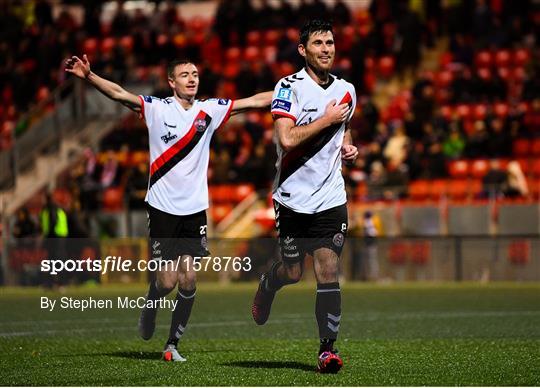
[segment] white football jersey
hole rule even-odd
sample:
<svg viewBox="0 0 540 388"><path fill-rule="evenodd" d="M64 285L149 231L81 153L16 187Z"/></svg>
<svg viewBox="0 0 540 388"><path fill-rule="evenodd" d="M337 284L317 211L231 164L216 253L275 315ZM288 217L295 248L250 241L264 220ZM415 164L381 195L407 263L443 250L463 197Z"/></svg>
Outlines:
<svg viewBox="0 0 540 388"><path fill-rule="evenodd" d="M353 85L332 75L330 84L323 87L316 83L303 68L301 71L281 79L277 84L274 91L271 109L274 119L281 117L291 118L297 126L306 125L323 116L328 103L335 99L338 104L347 103L352 107L351 116L345 122L328 127L303 144L288 152L284 151L276 140L278 157L276 165L277 171L273 188L273 199L296 212L311 214L320 212L346 203L345 185L342 173L341 149L346 126L352 115L356 106L356 93Z"/></svg>
<svg viewBox="0 0 540 388"><path fill-rule="evenodd" d="M233 104L233 100L225 99L196 100L190 110L185 110L173 96L163 99L150 96L140 96L142 111L149 133L150 163L150 176L147 194L145 199L152 207L173 215L189 215L209 208L207 175L209 159L209 149L212 136L216 130L228 120Z"/></svg>

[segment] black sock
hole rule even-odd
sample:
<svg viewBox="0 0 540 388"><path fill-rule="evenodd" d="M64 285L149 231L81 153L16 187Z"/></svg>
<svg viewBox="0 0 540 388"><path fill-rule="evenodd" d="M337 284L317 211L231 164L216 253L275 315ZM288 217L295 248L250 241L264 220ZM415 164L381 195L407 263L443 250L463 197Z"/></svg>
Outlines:
<svg viewBox="0 0 540 388"><path fill-rule="evenodd" d="M279 278L277 272L280 267L281 267L282 263L280 260L279 262L275 262L270 269L268 273L268 276L265 284L264 287L266 291L270 291L275 292L282 288L284 284Z"/></svg>
<svg viewBox="0 0 540 388"><path fill-rule="evenodd" d="M147 296L147 300L156 300L161 298L167 295L169 293L164 291L157 288L157 282L156 280L152 280L149 285L149 290Z"/></svg>
<svg viewBox="0 0 540 388"><path fill-rule="evenodd" d="M177 294L176 299L177 303L172 315L169 337L167 344L173 344L177 346L179 340L184 333L190 316L195 297L195 289L189 291L180 289Z"/></svg>
<svg viewBox="0 0 540 388"><path fill-rule="evenodd" d="M332 282L334 283L317 284L317 292L315 312L319 330L319 336L321 340L321 347L322 351L332 350L333 343L337 338L341 316L341 296L339 282Z"/></svg>
<svg viewBox="0 0 540 388"><path fill-rule="evenodd" d="M333 349L333 345L335 341L335 340L330 339L326 338L324 338L320 340L319 355L324 352L327 351L332 351Z"/></svg>

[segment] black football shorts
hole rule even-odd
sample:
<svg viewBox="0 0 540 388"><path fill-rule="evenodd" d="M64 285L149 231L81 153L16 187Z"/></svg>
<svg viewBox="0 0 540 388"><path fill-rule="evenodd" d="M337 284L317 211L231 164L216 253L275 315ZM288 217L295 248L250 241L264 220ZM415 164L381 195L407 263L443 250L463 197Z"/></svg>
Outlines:
<svg viewBox="0 0 540 388"><path fill-rule="evenodd" d="M302 261L307 253L313 256L313 252L321 248L327 248L333 251L340 256L345 241L348 224L348 217L346 204L331 208L318 213L312 214L298 213L284 206L278 202L274 200L274 207L276 215L276 226L279 238L279 243L282 260L292 263Z"/></svg>
<svg viewBox="0 0 540 388"><path fill-rule="evenodd" d="M207 221L206 212L202 211L189 215L173 215L157 209L147 204L148 208L148 225L150 238L151 260L176 260L179 256L188 255L194 257L203 257L209 255L207 237Z"/></svg>

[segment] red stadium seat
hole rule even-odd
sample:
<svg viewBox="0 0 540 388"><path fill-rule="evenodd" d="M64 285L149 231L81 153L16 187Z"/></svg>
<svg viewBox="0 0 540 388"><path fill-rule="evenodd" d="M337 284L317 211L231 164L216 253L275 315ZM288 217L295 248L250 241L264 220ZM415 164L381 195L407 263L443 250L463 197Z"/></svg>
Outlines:
<svg viewBox="0 0 540 388"><path fill-rule="evenodd" d="M442 180L441 179L437 180L433 180L430 187L430 197L433 199L439 199L445 197L447 193L447 188L448 184L446 180Z"/></svg>
<svg viewBox="0 0 540 388"><path fill-rule="evenodd" d="M484 120L486 116L487 112L487 106L484 104L478 104L473 107L473 118L476 120Z"/></svg>
<svg viewBox="0 0 540 388"><path fill-rule="evenodd" d="M393 57L391 56L384 56L380 58L379 57L378 67L378 71L381 77L386 78L387 78L391 77L394 71L395 65L395 61Z"/></svg>
<svg viewBox="0 0 540 388"><path fill-rule="evenodd" d="M423 180L418 180L410 183L409 188L409 197L414 200L424 200L428 198L430 192L429 189L429 181Z"/></svg>
<svg viewBox="0 0 540 388"><path fill-rule="evenodd" d="M505 81L509 81L512 77L511 71L507 68L505 67L501 67L497 69L497 74L498 72L499 77Z"/></svg>
<svg viewBox="0 0 540 388"><path fill-rule="evenodd" d="M524 49L516 49L514 53L513 62L515 66L523 66L527 65L530 59L530 53L528 50Z"/></svg>
<svg viewBox="0 0 540 388"><path fill-rule="evenodd" d="M98 48L98 40L95 38L89 38L84 41L82 51L90 57L92 57L96 52Z"/></svg>
<svg viewBox="0 0 540 388"><path fill-rule="evenodd" d="M257 47L253 46L249 46L245 49L244 54L244 60L248 61L249 62L254 62L260 59L260 49Z"/></svg>
<svg viewBox="0 0 540 388"><path fill-rule="evenodd" d="M509 111L509 107L507 103L505 103L499 102L501 103L496 103L493 107L493 108L495 115L501 118L506 118L508 115Z"/></svg>
<svg viewBox="0 0 540 388"><path fill-rule="evenodd" d="M518 163L522 171L525 175L527 175L531 169L529 167L529 159L527 158L521 158L516 160Z"/></svg>
<svg viewBox="0 0 540 388"><path fill-rule="evenodd" d="M495 65L498 67L506 67L510 65L512 57L510 51L505 49L501 49L503 50L498 50L495 54Z"/></svg>
<svg viewBox="0 0 540 388"><path fill-rule="evenodd" d="M218 205L213 205L210 209L211 216L214 223L217 224L220 222L232 211L233 207L231 204L216 204Z"/></svg>
<svg viewBox="0 0 540 388"><path fill-rule="evenodd" d="M262 38L261 37L261 32L257 31L249 31L246 36L246 40L248 45L258 46L261 42Z"/></svg>
<svg viewBox="0 0 540 388"><path fill-rule="evenodd" d="M453 109L451 106L447 105L443 105L440 109L442 116L448 121L452 119L453 113Z"/></svg>
<svg viewBox="0 0 540 388"><path fill-rule="evenodd" d="M232 197L235 203L236 202L241 202L254 192L254 186L250 184L242 184L235 187L233 196Z"/></svg>
<svg viewBox="0 0 540 388"><path fill-rule="evenodd" d="M62 188L58 188L53 191L52 196L54 202L64 209L66 209L70 208L72 199L72 196L68 189Z"/></svg>
<svg viewBox="0 0 540 388"><path fill-rule="evenodd" d="M475 63L477 67L491 67L493 63L493 57L490 51L481 51L476 54L475 59Z"/></svg>
<svg viewBox="0 0 540 388"><path fill-rule="evenodd" d="M369 70L374 70L375 66L375 60L373 57L369 56L365 58L364 63L366 71Z"/></svg>
<svg viewBox="0 0 540 388"><path fill-rule="evenodd" d="M472 197L477 197L482 193L483 189L483 184L481 179L474 179L470 181L469 188L469 193L470 193Z"/></svg>
<svg viewBox="0 0 540 388"><path fill-rule="evenodd" d="M487 174L489 167L487 160L480 159L472 162L471 169L471 175L475 178L481 178L485 176Z"/></svg>
<svg viewBox="0 0 540 388"><path fill-rule="evenodd" d="M116 39L111 37L106 37L108 38L104 38L101 42L100 49L102 53L111 53L114 48L116 45Z"/></svg>
<svg viewBox="0 0 540 388"><path fill-rule="evenodd" d="M112 187L114 188L109 188L104 191L102 201L104 210L113 211L117 211L123 209L123 189L119 187Z"/></svg>
<svg viewBox="0 0 540 388"><path fill-rule="evenodd" d="M514 141L513 146L513 151L514 155L519 156L526 156L529 154L530 150L530 141L526 139L518 139Z"/></svg>
<svg viewBox="0 0 540 388"><path fill-rule="evenodd" d="M228 63L241 61L240 60L241 56L241 51L239 47L230 47L226 50L225 55L225 59L226 59Z"/></svg>
<svg viewBox="0 0 540 388"><path fill-rule="evenodd" d="M436 74L435 79L437 86L444 88L448 87L451 83L453 80L453 72L444 70Z"/></svg>
<svg viewBox="0 0 540 388"><path fill-rule="evenodd" d="M263 36L264 41L264 45L275 46L279 40L280 34L277 30L268 30L264 32L264 38Z"/></svg>
<svg viewBox="0 0 540 388"><path fill-rule="evenodd" d="M227 185L213 185L209 187L209 193L212 203L220 203L220 204L232 202L235 190L235 186L231 185Z"/></svg>
<svg viewBox="0 0 540 388"><path fill-rule="evenodd" d="M523 82L525 80L526 76L526 71L524 67L515 67L511 73L511 79L519 83Z"/></svg>
<svg viewBox="0 0 540 388"><path fill-rule="evenodd" d="M452 53L447 51L442 54L441 55L439 59L439 64L441 68L445 68L453 61L453 57Z"/></svg>
<svg viewBox="0 0 540 388"><path fill-rule="evenodd" d="M491 70L488 68L479 68L477 71L478 77L483 80L486 81L490 81L492 78Z"/></svg>
<svg viewBox="0 0 540 388"><path fill-rule="evenodd" d="M465 160L456 160L458 161L454 161L450 162L449 169L450 176L454 178L464 178L468 176L469 170L469 165L467 161Z"/></svg>
<svg viewBox="0 0 540 388"><path fill-rule="evenodd" d="M455 180L451 181L448 187L448 195L450 199L457 200L462 200L466 198L468 194L468 184L467 180L463 179L458 179L460 180Z"/></svg>
<svg viewBox="0 0 540 388"><path fill-rule="evenodd" d="M456 107L456 113L458 114L459 118L463 120L467 119L471 119L473 115L473 112L470 106L465 104L461 104L457 106Z"/></svg>
<svg viewBox="0 0 540 388"><path fill-rule="evenodd" d="M121 47L123 48L126 53L130 53L133 49L134 44L134 40L132 36L123 36L120 40L119 42Z"/></svg>

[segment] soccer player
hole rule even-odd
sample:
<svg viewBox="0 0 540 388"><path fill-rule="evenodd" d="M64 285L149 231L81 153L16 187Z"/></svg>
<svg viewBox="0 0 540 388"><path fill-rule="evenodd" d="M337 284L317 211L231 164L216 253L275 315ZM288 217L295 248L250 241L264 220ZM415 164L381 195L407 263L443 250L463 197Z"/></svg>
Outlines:
<svg viewBox="0 0 540 388"><path fill-rule="evenodd" d="M359 151L353 146L348 125L356 106L356 95L353 85L329 73L336 53L331 23L312 19L301 29L298 51L305 59L305 68L280 80L275 87L271 109L274 119L278 158L276 175L273 188L273 196L281 256L281 261L275 262L269 271L263 274L252 306L252 315L257 324L262 325L267 321L275 294L283 286L297 282L301 279L305 254L313 255L317 289L315 313L319 330L320 344L318 355L318 370L323 373L336 373L344 363L333 346L337 338L341 317L341 297L338 276L338 261L344 243L348 225L345 186L341 171L341 161L353 162Z"/></svg>
<svg viewBox="0 0 540 388"><path fill-rule="evenodd" d="M199 74L195 65L187 60L175 60L168 65L168 82L173 92L173 96L163 99L150 96L134 95L117 84L100 77L91 71L88 59L85 54L82 59L74 56L65 61L66 71L84 80L111 99L121 103L142 116L148 126L150 155L150 174L147 194L145 199L148 205L149 229L152 251L152 260L167 260L175 263L157 271L155 281L151 281L147 297L147 305L166 296L178 285L177 301L172 317L169 335L162 356L167 361L187 361L177 350L179 340L185 332L196 292L196 275L193 264L195 257L207 256L207 225L206 210L209 206L208 199L207 173L210 142L213 134L226 123L230 115L252 108L263 108L270 105L272 92L260 93L250 97L233 101L226 99L211 99L204 101L195 99L199 84ZM157 308L144 307L139 320L139 333L145 341L151 338L155 329Z"/></svg>

